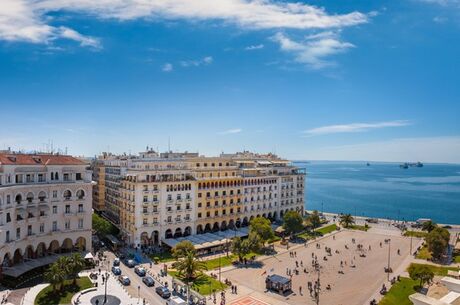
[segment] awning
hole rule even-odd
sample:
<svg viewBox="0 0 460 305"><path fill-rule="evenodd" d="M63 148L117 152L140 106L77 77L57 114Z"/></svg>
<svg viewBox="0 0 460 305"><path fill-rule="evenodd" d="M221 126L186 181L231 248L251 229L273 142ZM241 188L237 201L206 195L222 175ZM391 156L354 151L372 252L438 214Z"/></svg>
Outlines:
<svg viewBox="0 0 460 305"><path fill-rule="evenodd" d="M258 164L264 165L268 165L272 164L272 162L264 160L257 161Z"/></svg>

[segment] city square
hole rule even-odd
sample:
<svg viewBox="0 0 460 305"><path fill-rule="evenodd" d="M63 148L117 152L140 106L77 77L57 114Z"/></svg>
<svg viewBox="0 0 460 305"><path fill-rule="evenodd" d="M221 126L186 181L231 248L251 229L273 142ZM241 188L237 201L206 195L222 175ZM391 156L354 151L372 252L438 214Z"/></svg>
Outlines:
<svg viewBox="0 0 460 305"><path fill-rule="evenodd" d="M256 291L250 294L271 304L280 301L290 304L316 304L307 288L308 281L314 283L318 277L318 273L312 265L312 254L317 256L320 267L320 281L321 285L320 304L339 305L362 305L370 298L373 292L378 291L388 277L384 270L388 263L388 251L390 247L390 266L395 271L410 255L410 239L399 236L378 234L366 232L342 230L342 231L310 243L299 246L293 246L285 252L264 259L262 267L258 268L238 268L222 272L222 278L227 278L234 284L238 285L238 289L242 294L246 291ZM292 293L282 296L265 288L265 279L268 274L278 274L289 278L288 269L292 270ZM331 257L326 253L325 247L331 248ZM298 262L298 275L295 275L296 261ZM362 250L356 249L359 244L364 245ZM391 239L390 243L385 243L385 239ZM302 293L299 292L299 287L302 287ZM339 266L342 260L343 267ZM325 288L330 284L330 289ZM394 277L390 272L390 278ZM413 240L414 246L417 241ZM355 239L354 244L351 239ZM338 272L343 270L343 274Z"/></svg>

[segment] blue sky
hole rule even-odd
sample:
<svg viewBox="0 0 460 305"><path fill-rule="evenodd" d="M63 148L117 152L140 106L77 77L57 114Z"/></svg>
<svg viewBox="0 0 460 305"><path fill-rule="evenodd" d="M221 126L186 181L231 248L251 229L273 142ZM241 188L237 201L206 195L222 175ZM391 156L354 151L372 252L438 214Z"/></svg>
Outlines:
<svg viewBox="0 0 460 305"><path fill-rule="evenodd" d="M75 154L95 155L103 151L136 152L148 145L165 151L170 137L172 149L195 151L212 155L245 149L263 152L271 151L292 159L369 160L393 161L460 162L460 59L460 2L453 0L350 1L289 1L211 0L193 1L53 0L2 0L0 4L0 102L2 114L0 133L0 148L41 149L52 139L54 145Z"/></svg>

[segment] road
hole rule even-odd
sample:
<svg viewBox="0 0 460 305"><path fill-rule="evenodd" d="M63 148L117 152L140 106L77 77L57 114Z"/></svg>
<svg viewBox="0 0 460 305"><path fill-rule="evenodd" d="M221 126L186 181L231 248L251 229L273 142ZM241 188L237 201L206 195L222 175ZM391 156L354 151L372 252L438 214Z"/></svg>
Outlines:
<svg viewBox="0 0 460 305"><path fill-rule="evenodd" d="M131 284L126 287L128 292L131 296L135 298L139 298L139 304L143 304L143 298L148 304L153 305L166 304L166 300L159 296L155 291L155 287L158 287L159 283L156 279L155 282L155 286L151 287L146 286L142 281L142 277L138 276L134 271L134 268L130 268L120 262L120 266L123 275L127 275L131 280ZM112 252L107 252L104 253L107 257L110 265L109 269L111 269L115 256Z"/></svg>

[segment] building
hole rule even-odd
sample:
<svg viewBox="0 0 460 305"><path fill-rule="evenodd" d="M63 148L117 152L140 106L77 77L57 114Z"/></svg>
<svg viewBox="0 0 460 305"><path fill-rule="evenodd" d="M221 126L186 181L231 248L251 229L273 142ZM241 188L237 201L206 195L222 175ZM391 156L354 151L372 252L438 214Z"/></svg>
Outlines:
<svg viewBox="0 0 460 305"><path fill-rule="evenodd" d="M91 247L92 182L91 171L87 169L87 163L72 156L52 154L24 154L7 152L0 154L0 258L3 273L15 276L32 268L47 264L56 259L56 254L69 252L77 250L88 251Z"/></svg>
<svg viewBox="0 0 460 305"><path fill-rule="evenodd" d="M223 154L218 157L201 156L197 153L158 153L150 149L136 156L116 156L100 158L97 162L102 162L100 166L105 169L104 181L97 181L98 185L105 185L105 215L120 227L125 242L135 246L147 246L160 245L165 241L194 235L214 233L246 227L252 218L262 216L275 222L280 220L286 211L295 210L304 213L304 195L305 171L272 154L263 155L246 152L234 154Z"/></svg>
<svg viewBox="0 0 460 305"><path fill-rule="evenodd" d="M450 277L443 277L440 281L442 285L446 287L447 293L440 298L436 298L419 293L416 293L409 296L410 301L415 305L452 305L459 304L460 300L460 280Z"/></svg>

